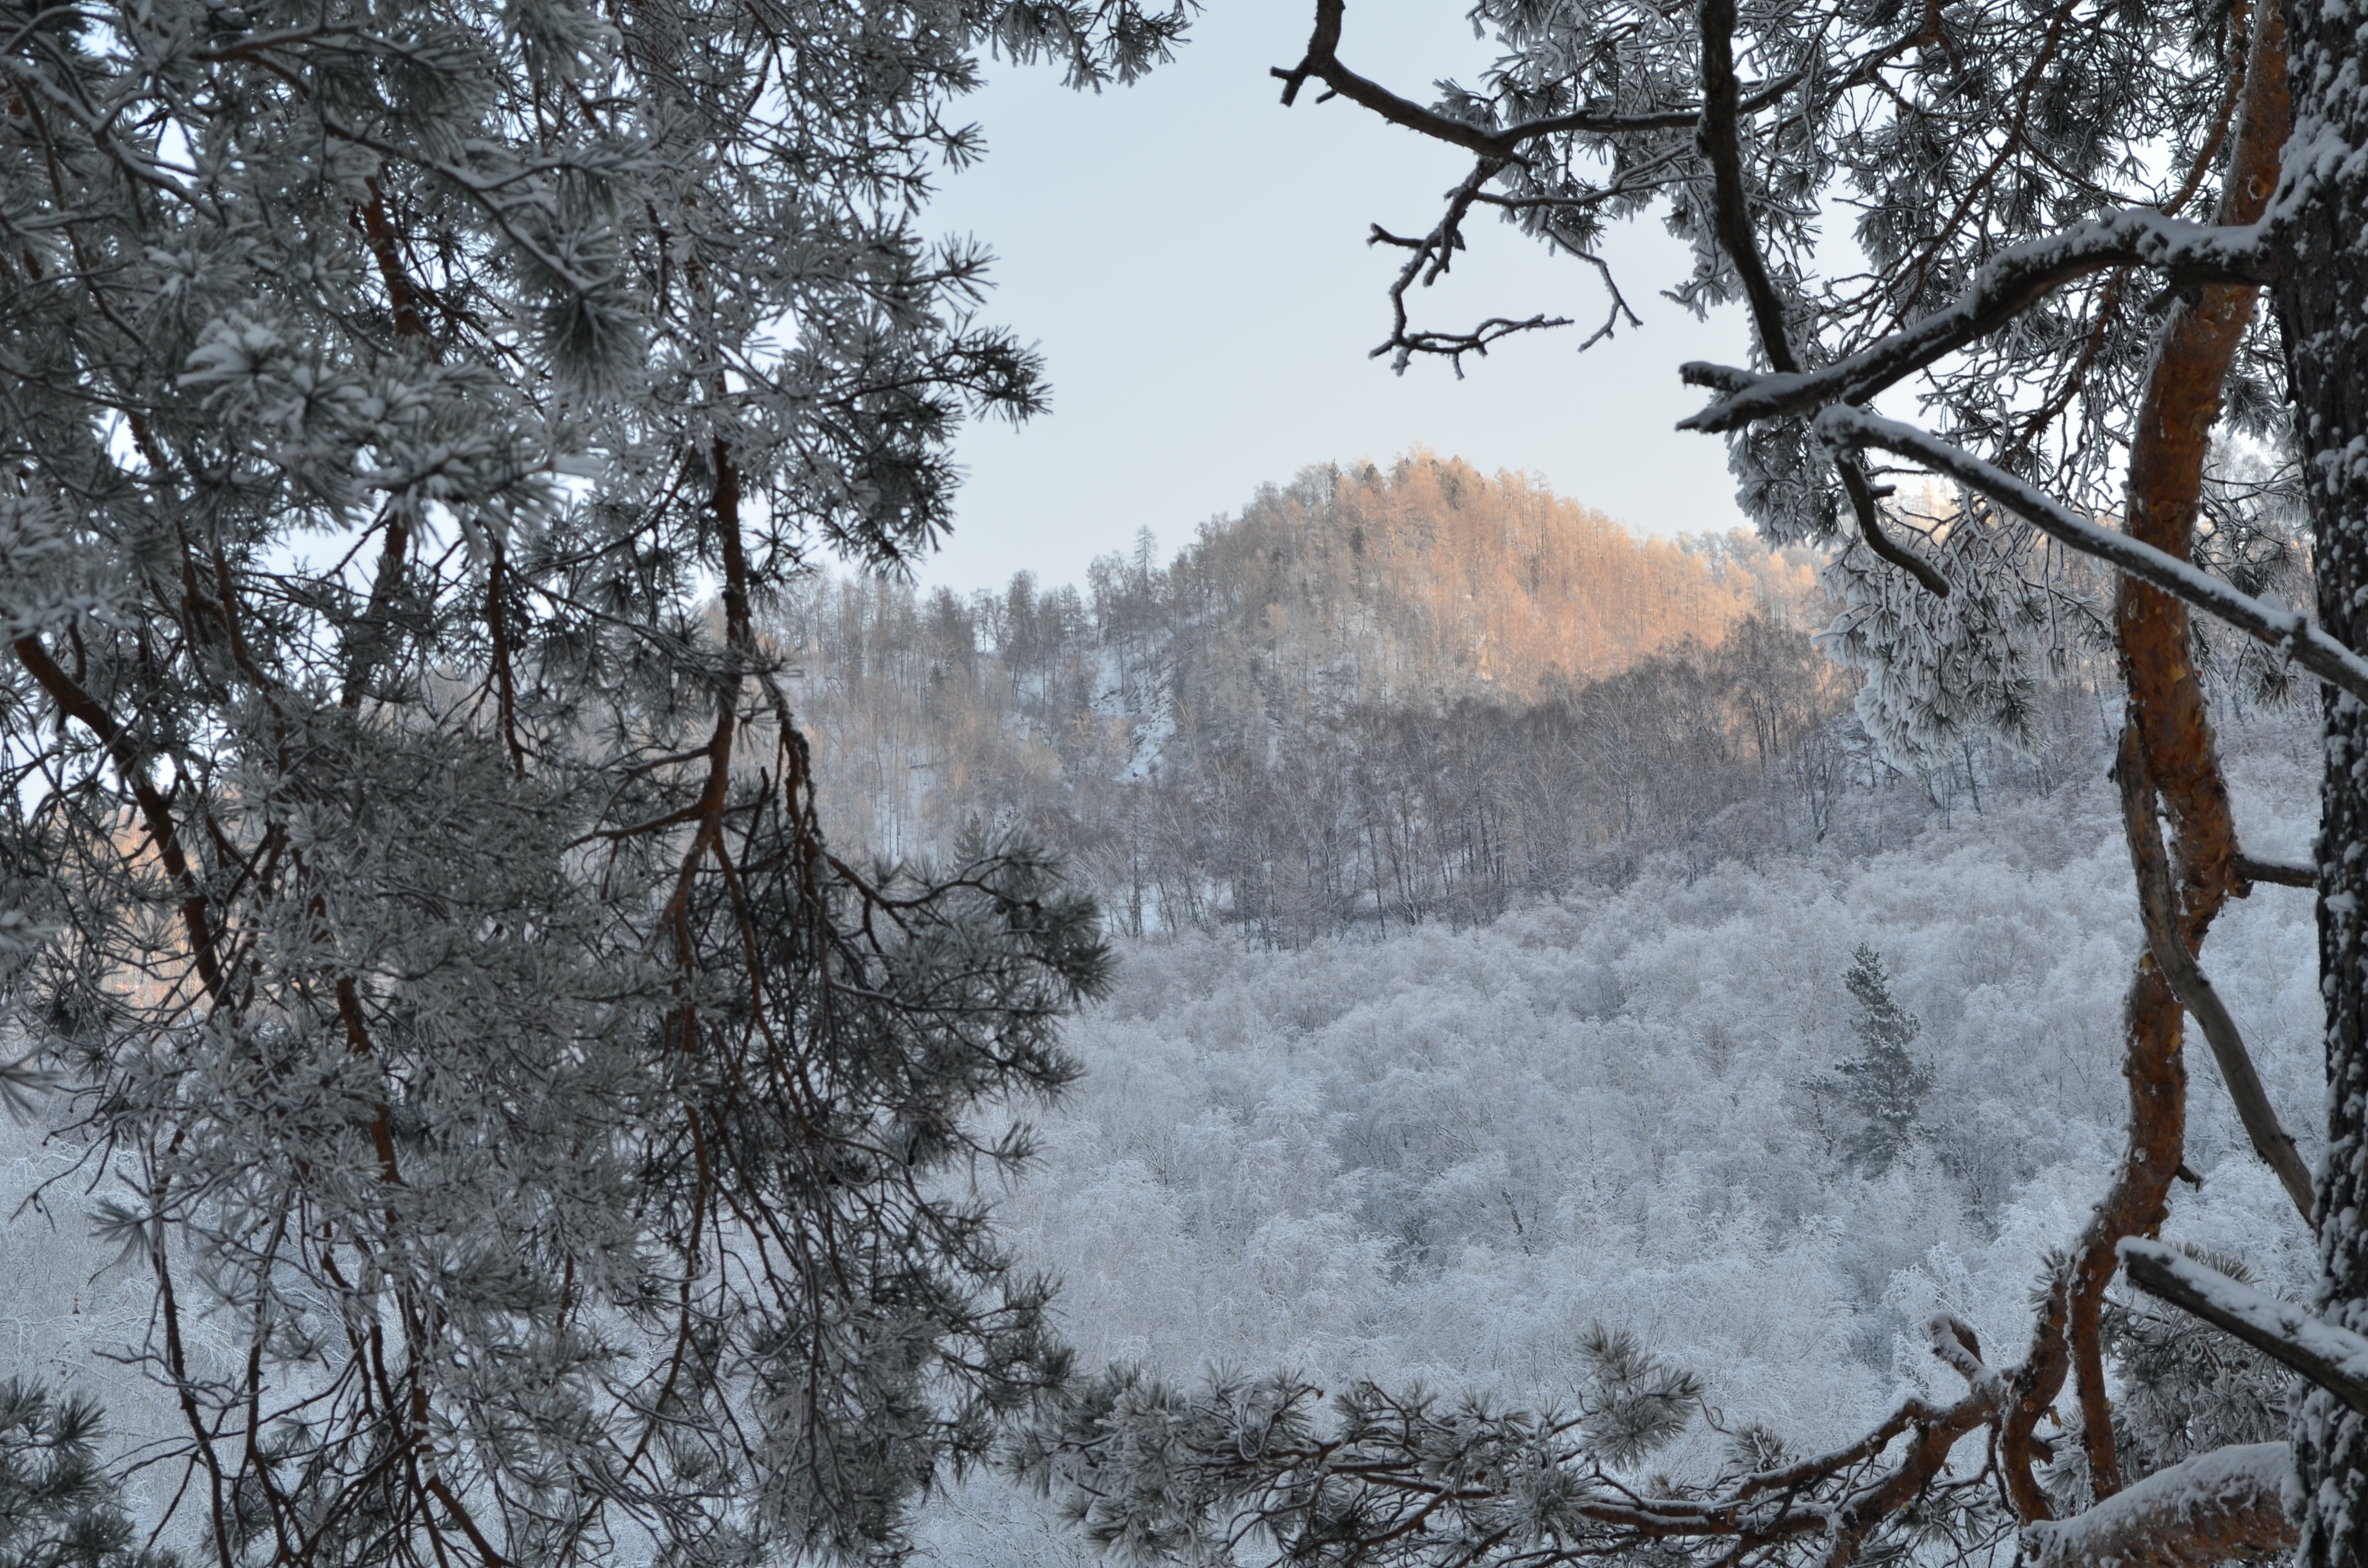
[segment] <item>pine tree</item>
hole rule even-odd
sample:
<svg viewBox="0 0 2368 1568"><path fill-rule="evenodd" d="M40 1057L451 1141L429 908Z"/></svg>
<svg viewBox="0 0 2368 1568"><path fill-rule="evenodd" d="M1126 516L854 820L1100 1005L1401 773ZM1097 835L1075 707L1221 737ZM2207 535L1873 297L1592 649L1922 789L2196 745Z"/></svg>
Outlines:
<svg viewBox="0 0 2368 1568"><path fill-rule="evenodd" d="M1931 1064L1911 1053L1921 1028L1920 1020L1893 997L1879 952L1861 943L1843 982L1861 1010L1851 1028L1857 1051L1836 1063L1836 1075L1820 1081L1818 1087L1835 1097L1858 1124L1842 1140L1843 1153L1853 1165L1869 1175L1880 1175L1907 1152L1918 1134L1918 1120L1935 1077Z"/></svg>
<svg viewBox="0 0 2368 1568"><path fill-rule="evenodd" d="M2296 1377L2274 1360L2206 1323L2126 1289L2108 1297L2103 1326L2103 1341L2127 1392L2115 1411L2118 1446L2133 1480L2219 1447L2283 1438L2301 1393ZM2178 1249L2237 1282L2260 1288L2251 1269L2238 1257L2190 1245Z"/></svg>
<svg viewBox="0 0 2368 1568"><path fill-rule="evenodd" d="M63 1084L57 1116L108 1195L103 1221L157 1286L145 1363L181 1412L182 1528L218 1562L561 1564L635 1556L678 1565L894 1554L911 1501L1064 1370L1040 1282L1015 1272L970 1177L1027 1156L1007 1117L1069 1079L1059 1020L1106 972L1095 909L1027 845L970 843L944 868L852 865L830 852L779 650L754 617L825 551L891 571L928 550L948 523L959 420L1041 407L1041 367L1013 336L975 319L984 256L917 227L935 172L980 150L955 109L986 51L1054 59L1078 85L1130 77L1166 52L1183 17L1134 5L360 0L0 0L0 996L6 1085Z"/></svg>
<svg viewBox="0 0 2368 1568"><path fill-rule="evenodd" d="M96 1446L102 1426L97 1407L85 1398L63 1397L35 1384L13 1379L0 1384L0 1568L174 1568L174 1556L138 1546L133 1524L121 1506L120 1487L102 1464Z"/></svg>
<svg viewBox="0 0 2368 1568"><path fill-rule="evenodd" d="M1469 328L1417 323L1413 301L1466 252L1465 224L1492 212L1588 267L1611 287L1597 337L1634 324L1603 242L1613 222L1649 215L1691 244L1691 267L1665 281L1688 304L1741 301L1753 332L1750 364L1673 367L1707 399L1684 427L1724 437L1740 502L1770 541L1827 543L1844 610L1827 645L1866 673L1860 714L1895 752L1942 754L1972 727L2026 734L2032 689L2079 641L2111 638L2129 684L2117 778L2144 935L2123 1012L2129 1137L2104 1195L2042 1279L2021 1360L1989 1362L1970 1327L1944 1316L1929 1324L1930 1349L1965 1382L1947 1410L1918 1403L1830 1457L1628 1507L1577 1449L1490 1485L1463 1483L1483 1449L1406 1437L1398 1456L1459 1480L1425 1500L1443 1509L1503 1506L1518 1549L1442 1542L1432 1563L1552 1562L1610 1555L1590 1525L1640 1555L1691 1544L1730 1562L1791 1561L1797 1488L1837 1485L1814 1551L1829 1568L1913 1546L1961 1442L2025 1531L2021 1553L2053 1568L2145 1560L2196 1567L2299 1548L2305 1568L2356 1568L2368 1559L2368 1426L2361 1392L2296 1346L2368 1323L2368 35L2345 0L2106 7L1708 0L1683 8L1481 0L1470 20L1498 45L1476 84L1444 82L1427 104L1363 74L1346 0L1316 0L1305 53L1278 71L1285 104L1343 99L1473 160L1424 227L1374 224L1372 238L1401 250L1379 353L1465 363L1509 335L1569 324L1543 313L1487 314ZM2186 1124L2183 1016L2198 1018L2253 1145L2319 1237L2318 1323L2258 1334L2254 1345L2321 1380L2296 1415L2290 1454L2242 1445L2197 1458L2192 1477L2059 1524L2035 1470L2051 1447L2038 1428L2069 1392L2094 1497L2123 1491L2101 1335L2107 1288L2169 1218ZM2220 909L2260 881L2318 885L2331 1148L2314 1190L2198 958ZM2326 775L2315 870L2265 865L2240 853L2202 673L2237 638L2324 683ZM2308 512L2314 589L2261 597L2226 548L2283 510ZM1309 1482L1307 1555L1398 1547L1398 1521ZM2216 426L2280 449L2288 478L2211 513ZM1849 272L1821 275L1837 214L1851 219ZM1914 383L1915 422L1871 412ZM1256 1520L1261 1501L1242 1492L1210 1511ZM1918 474L1946 487L1936 508L1913 504ZM1523 1509L1550 1492L1570 1505L1549 1521ZM2317 623L2285 606L2316 591ZM2071 554L2112 573L2066 573Z"/></svg>

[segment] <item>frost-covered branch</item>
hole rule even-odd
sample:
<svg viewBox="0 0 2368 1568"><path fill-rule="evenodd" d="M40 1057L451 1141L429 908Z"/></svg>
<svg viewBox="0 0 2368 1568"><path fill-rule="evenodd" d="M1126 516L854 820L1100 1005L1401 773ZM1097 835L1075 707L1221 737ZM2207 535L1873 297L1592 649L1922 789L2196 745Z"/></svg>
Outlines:
<svg viewBox="0 0 2368 1568"><path fill-rule="evenodd" d="M913 228L935 172L975 149L946 115L989 49L1060 59L1079 81L1138 71L1183 23L1127 0L985 6L916 29L874 3L619 14L576 0L376 7L370 30L164 0L20 27L1 65L17 114L0 183L15 241L0 276L0 450L6 496L8 871L45 889L39 923L0 910L8 980L1 1006L0 1103L37 1082L122 1188L113 1220L157 1292L142 1367L170 1392L183 1431L156 1452L195 1476L172 1521L221 1562L578 1562L627 1532L653 1555L893 1557L908 1506L1065 1367L1039 1283L1019 1275L952 1166L1027 1157L969 1114L1065 1084L1059 1021L1105 972L1095 910L1034 848L970 841L956 872L852 875L822 840L806 748L749 610L833 548L883 566L929 548L951 513L952 432L967 412L1039 407L1036 361L1008 335L971 326L978 268Z"/></svg>
<svg viewBox="0 0 2368 1568"><path fill-rule="evenodd" d="M2178 281L2265 282L2270 277L2267 245L2259 226L2216 227L2170 219L2153 210L2131 209L2077 225L2057 235L2010 249L1983 267L1955 302L1839 361L1808 371L1782 369L1765 375L1698 360L1679 367L1686 383L1722 390L1726 394L1679 423L1679 429L1730 432L1759 420L1812 412L1830 403L1862 403L1911 373L2006 325L2064 284L2092 273L2127 267L2153 267Z"/></svg>
<svg viewBox="0 0 2368 1568"><path fill-rule="evenodd" d="M2210 1568L2230 1561L2265 1559L2292 1546L2297 1535L2283 1506L2283 1487L2292 1461L2285 1442L2267 1442L2213 1449L2157 1471L2072 1518L2032 1524L2022 1533L2023 1561L2032 1568Z"/></svg>
<svg viewBox="0 0 2368 1568"><path fill-rule="evenodd" d="M1908 457L1986 495L2068 547L2102 561L2212 615L2283 653L2321 680L2368 702L2368 660L2323 632L2300 613L2262 601L2192 564L2078 516L2034 485L1915 426L1836 404L1818 415L1815 426L1820 438L1843 450L1880 449Z"/></svg>
<svg viewBox="0 0 2368 1568"><path fill-rule="evenodd" d="M2368 1337L2235 1280L2163 1244L2132 1237L2121 1244L2120 1252L2132 1281L2145 1290L2230 1333L2340 1397L2354 1410L2368 1415Z"/></svg>
<svg viewBox="0 0 2368 1568"><path fill-rule="evenodd" d="M1258 1544L1257 1562L1400 1568L1534 1568L1620 1556L1658 1543L1717 1545L1725 1562L1781 1562L1805 1546L1838 1565L1920 1503L1929 1521L1954 1518L1970 1536L1998 1533L1987 1477L1948 1471L1956 1444L1996 1418L2006 1390L1995 1373L1951 1407L1911 1400L1854 1445L1787 1461L1766 1433L1736 1447L1737 1464L1709 1483L1691 1487L1638 1475L1638 1467L1691 1426L1702 1401L1700 1384L1618 1335L1592 1332L1589 1379L1575 1407L1531 1414L1357 1382L1327 1403L1304 1380L1219 1381L1188 1394L1119 1369L1070 1392L1056 1413L1029 1426L1009 1459L1013 1469L1056 1502L1096 1542L1136 1562L1203 1562Z"/></svg>

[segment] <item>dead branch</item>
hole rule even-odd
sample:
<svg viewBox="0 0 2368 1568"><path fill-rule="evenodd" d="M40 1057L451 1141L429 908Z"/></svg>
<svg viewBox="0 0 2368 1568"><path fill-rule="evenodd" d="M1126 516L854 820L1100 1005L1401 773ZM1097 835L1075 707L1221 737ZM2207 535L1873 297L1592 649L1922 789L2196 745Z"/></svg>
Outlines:
<svg viewBox="0 0 2368 1568"><path fill-rule="evenodd" d="M2292 1137L2281 1125L2233 1018L2189 949L2189 939L2180 931L2167 860L2154 820L2154 788L2141 763L2134 766L2135 722L2125 733L2122 760L2117 766L2126 827L2130 835L2148 953L2180 1003L2202 1025L2224 1080L2256 1151L2276 1175L2306 1223L2315 1225L2311 1176Z"/></svg>
<svg viewBox="0 0 2368 1568"><path fill-rule="evenodd" d="M1491 345L1517 334L1569 325L1569 318L1536 314L1521 321L1494 316L1463 334L1412 330L1406 295L1417 280L1427 289L1452 269L1454 254L1465 246L1461 225L1483 186L1503 167L1502 160L1482 158L1470 175L1448 194L1448 206L1440 222L1422 240L1407 239L1374 225L1367 242L1404 248L1412 252L1387 290L1393 312L1392 333L1386 340L1369 352L1370 358L1394 353L1393 369L1402 375L1417 352L1448 356L1459 381L1463 376L1462 358L1467 352L1486 356ZM1626 306L1614 288L1614 320ZM1609 324L1588 345L1609 333Z"/></svg>
<svg viewBox="0 0 2368 1568"><path fill-rule="evenodd" d="M2239 852L2231 863L2235 875L2243 882L2264 883L2315 891L2318 882L2316 868L2278 863L2253 858Z"/></svg>

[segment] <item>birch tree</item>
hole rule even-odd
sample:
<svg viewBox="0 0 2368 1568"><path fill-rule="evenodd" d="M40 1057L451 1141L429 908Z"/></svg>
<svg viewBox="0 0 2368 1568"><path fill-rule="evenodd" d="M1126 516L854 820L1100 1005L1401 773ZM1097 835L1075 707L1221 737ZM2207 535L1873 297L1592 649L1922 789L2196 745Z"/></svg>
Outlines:
<svg viewBox="0 0 2368 1568"><path fill-rule="evenodd" d="M1026 1138L981 1132L985 1107L1053 1093L1069 1075L1055 1022L1105 971L1094 911L1030 848L978 845L941 870L845 864L814 827L814 778L758 608L825 551L889 571L929 550L950 515L949 435L966 415L1026 416L1043 402L1038 362L976 313L984 255L928 238L916 215L936 171L981 151L957 109L986 51L1052 61L1077 86L1132 77L1169 48L1181 17L1133 5L330 0L7 0L0 15L0 607L10 653L0 693L0 990L12 1089L45 1082L128 1262L154 1276L154 1329L133 1353L176 1403L179 1537L217 1563L713 1563L894 1555L910 1500L1063 1370L1032 1281L998 1249L975 1178L1026 1156Z"/></svg>

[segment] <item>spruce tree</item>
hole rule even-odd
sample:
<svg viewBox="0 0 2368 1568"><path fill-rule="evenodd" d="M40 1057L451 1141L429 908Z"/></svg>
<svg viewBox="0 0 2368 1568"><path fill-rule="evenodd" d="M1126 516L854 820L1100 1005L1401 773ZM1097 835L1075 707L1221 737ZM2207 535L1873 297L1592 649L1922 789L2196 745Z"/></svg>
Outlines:
<svg viewBox="0 0 2368 1568"><path fill-rule="evenodd" d="M1869 1175L1880 1175L1907 1150L1918 1133L1918 1118L1932 1086L1934 1072L1930 1062L1912 1055L1911 1048L1920 1033L1920 1020L1894 998L1880 954L1867 944L1858 945L1843 982L1860 1008L1851 1027L1857 1051L1836 1063L1835 1074L1818 1085L1834 1096L1857 1124L1843 1137L1843 1152L1852 1164Z"/></svg>

